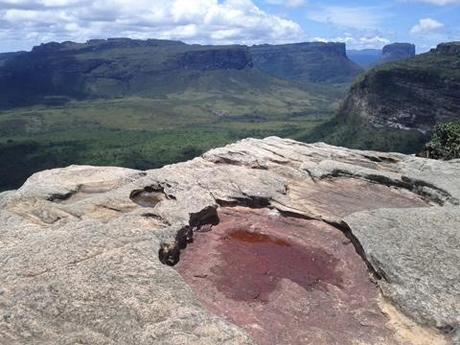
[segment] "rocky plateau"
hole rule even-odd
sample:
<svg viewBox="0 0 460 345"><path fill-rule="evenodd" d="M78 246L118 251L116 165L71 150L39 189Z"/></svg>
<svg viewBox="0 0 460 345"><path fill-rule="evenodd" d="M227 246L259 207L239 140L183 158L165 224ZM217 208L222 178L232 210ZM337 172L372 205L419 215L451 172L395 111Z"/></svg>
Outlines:
<svg viewBox="0 0 460 345"><path fill-rule="evenodd" d="M0 193L0 345L36 344L137 344L253 344L264 345L287 344L416 344L458 344L460 340L460 230L460 160L438 161L400 154L353 150L322 144L305 144L275 137L262 140L248 139L210 151L191 161L146 171L112 167L73 166L40 172L30 177L19 190Z"/></svg>

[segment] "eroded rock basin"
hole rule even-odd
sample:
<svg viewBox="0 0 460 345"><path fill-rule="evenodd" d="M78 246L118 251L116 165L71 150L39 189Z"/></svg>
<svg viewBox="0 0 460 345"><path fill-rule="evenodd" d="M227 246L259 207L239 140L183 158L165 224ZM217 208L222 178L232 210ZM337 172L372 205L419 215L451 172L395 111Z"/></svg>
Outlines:
<svg viewBox="0 0 460 345"><path fill-rule="evenodd" d="M379 294L377 286L372 281L365 264L350 241L337 229L321 221L287 218L265 209L225 208L219 211L220 223L207 233L196 233L194 241L182 254L177 270L194 290L205 307L212 312L245 329L260 345L293 344L395 344L400 343L392 329L387 325L389 320L379 307Z"/></svg>

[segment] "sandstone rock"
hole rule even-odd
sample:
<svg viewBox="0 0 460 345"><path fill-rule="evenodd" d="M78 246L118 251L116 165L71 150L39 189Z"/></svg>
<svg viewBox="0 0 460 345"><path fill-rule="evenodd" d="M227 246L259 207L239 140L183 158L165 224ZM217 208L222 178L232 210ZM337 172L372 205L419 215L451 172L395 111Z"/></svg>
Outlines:
<svg viewBox="0 0 460 345"><path fill-rule="evenodd" d="M300 343L327 343L356 344L440 344L453 343L458 324L459 238L460 161L441 162L399 154L352 150L321 144L305 144L273 137L262 140L249 139L211 151L191 161L144 172L129 169L75 166L41 172L31 177L19 190L0 194L0 344L259 344ZM236 276L246 274L241 262L235 266L235 281L228 281L221 264L232 260L232 248L244 251L247 243L274 243L276 250L293 249L286 256L286 273L273 263L273 273L251 285ZM249 296L260 296L262 304L239 299L249 285ZM263 262L271 263L272 257L260 247L257 252ZM290 266L297 260L306 267L305 276ZM330 322L336 321L344 329L341 340ZM276 309L286 318L267 317ZM367 292L353 295L353 285ZM323 322L313 323L314 315L321 315ZM237 242L219 245L226 237ZM321 264L305 265L309 258ZM285 332L296 328L301 336ZM249 317L253 328L243 325ZM288 297L298 298L299 304L293 303ZM213 272L210 263L217 263Z"/></svg>

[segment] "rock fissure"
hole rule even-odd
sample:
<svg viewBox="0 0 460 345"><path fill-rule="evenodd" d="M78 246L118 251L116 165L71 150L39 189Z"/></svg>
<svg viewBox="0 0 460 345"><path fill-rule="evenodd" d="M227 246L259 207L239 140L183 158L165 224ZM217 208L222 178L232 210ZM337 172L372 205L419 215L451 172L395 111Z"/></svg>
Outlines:
<svg viewBox="0 0 460 345"><path fill-rule="evenodd" d="M438 205L442 206L447 202L457 205L459 204L459 200L446 191L433 185L421 180L415 180L402 175L400 180L395 179L382 175L360 175L337 169L330 173L321 175L320 180L342 177L364 180L373 183L384 185L390 187L402 188L418 195ZM429 188L428 192L425 188Z"/></svg>

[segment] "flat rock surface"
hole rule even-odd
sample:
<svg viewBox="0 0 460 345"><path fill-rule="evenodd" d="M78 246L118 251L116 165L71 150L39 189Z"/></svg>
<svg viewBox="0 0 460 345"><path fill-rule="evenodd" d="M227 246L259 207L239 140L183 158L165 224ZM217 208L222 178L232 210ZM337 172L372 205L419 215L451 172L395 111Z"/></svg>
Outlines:
<svg viewBox="0 0 460 345"><path fill-rule="evenodd" d="M44 171L34 175L18 190L0 194L0 344L272 344L449 344L459 340L459 297L460 161L442 162L398 154L351 150L322 144L306 144L272 137L262 140L248 139L207 153L191 161L146 172L120 168L79 166Z"/></svg>

